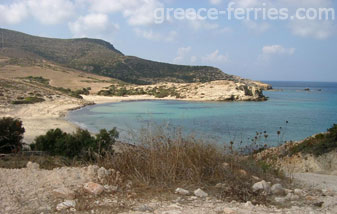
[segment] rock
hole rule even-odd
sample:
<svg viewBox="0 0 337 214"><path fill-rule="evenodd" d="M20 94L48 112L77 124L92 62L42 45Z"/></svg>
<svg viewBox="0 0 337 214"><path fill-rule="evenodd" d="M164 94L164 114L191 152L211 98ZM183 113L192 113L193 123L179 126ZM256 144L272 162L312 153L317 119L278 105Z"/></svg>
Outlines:
<svg viewBox="0 0 337 214"><path fill-rule="evenodd" d="M28 168L26 169L33 170L39 170L40 168L39 164L35 163L29 161L26 166Z"/></svg>
<svg viewBox="0 0 337 214"><path fill-rule="evenodd" d="M217 183L215 187L219 189L227 187L226 186L226 184L220 183L218 183L218 185Z"/></svg>
<svg viewBox="0 0 337 214"><path fill-rule="evenodd" d="M92 194L97 195L101 194L104 190L104 187L101 185L96 183L90 182L85 184L84 185L84 189L88 192Z"/></svg>
<svg viewBox="0 0 337 214"><path fill-rule="evenodd" d="M87 174L92 178L96 178L99 167L95 165L91 165L87 167Z"/></svg>
<svg viewBox="0 0 337 214"><path fill-rule="evenodd" d="M108 170L107 170L103 167L102 167L97 170L97 174L99 181L105 183L107 175L108 175Z"/></svg>
<svg viewBox="0 0 337 214"><path fill-rule="evenodd" d="M276 197L275 200L275 202L280 203L285 203L287 199L284 197Z"/></svg>
<svg viewBox="0 0 337 214"><path fill-rule="evenodd" d="M241 176L246 176L249 174L244 170L242 169L238 171Z"/></svg>
<svg viewBox="0 0 337 214"><path fill-rule="evenodd" d="M259 191L263 191L266 194L270 194L271 189L270 184L263 180L262 181L255 183L252 187L253 191L255 192Z"/></svg>
<svg viewBox="0 0 337 214"><path fill-rule="evenodd" d="M333 197L334 196L334 192L330 190L324 189L322 189L322 192L323 196L328 196Z"/></svg>
<svg viewBox="0 0 337 214"><path fill-rule="evenodd" d="M224 169L228 169L230 165L228 164L230 163L224 162L222 165L222 166Z"/></svg>
<svg viewBox="0 0 337 214"><path fill-rule="evenodd" d="M254 206L251 201L247 201L244 205L246 207L250 207Z"/></svg>
<svg viewBox="0 0 337 214"><path fill-rule="evenodd" d="M304 192L303 190L299 189L295 189L294 191L294 195L295 194L299 196L303 196Z"/></svg>
<svg viewBox="0 0 337 214"><path fill-rule="evenodd" d="M203 198L203 197L207 197L208 195L208 194L199 188L200 189L195 190L194 193L195 196Z"/></svg>
<svg viewBox="0 0 337 214"><path fill-rule="evenodd" d="M312 204L317 207L321 207L320 208L323 206L324 202L319 202Z"/></svg>
<svg viewBox="0 0 337 214"><path fill-rule="evenodd" d="M152 212L155 210L153 208L146 205L143 205L134 209L135 211L144 212Z"/></svg>
<svg viewBox="0 0 337 214"><path fill-rule="evenodd" d="M262 179L260 179L260 178L256 176L252 176L253 179L257 181Z"/></svg>
<svg viewBox="0 0 337 214"><path fill-rule="evenodd" d="M118 188L118 186L114 186L104 185L104 187L105 191L110 193L111 192L117 192Z"/></svg>
<svg viewBox="0 0 337 214"><path fill-rule="evenodd" d="M67 188L63 187L60 188L56 189L53 190L53 192L54 196L59 198L68 199L70 200L75 199L75 192Z"/></svg>
<svg viewBox="0 0 337 214"><path fill-rule="evenodd" d="M287 200L292 201L299 200L299 196L292 193L288 193L286 197L284 198Z"/></svg>
<svg viewBox="0 0 337 214"><path fill-rule="evenodd" d="M285 191L281 184L274 184L271 188L271 193L275 195L285 195Z"/></svg>
<svg viewBox="0 0 337 214"><path fill-rule="evenodd" d="M76 204L77 203L73 200L67 200L61 203L56 206L56 210L59 211L71 208L75 208Z"/></svg>
<svg viewBox="0 0 337 214"><path fill-rule="evenodd" d="M224 210L224 214L236 214L237 213L236 210L229 208L224 208L223 212Z"/></svg>
<svg viewBox="0 0 337 214"><path fill-rule="evenodd" d="M189 191L181 188L177 188L175 191L176 194L184 195L188 195L191 193Z"/></svg>

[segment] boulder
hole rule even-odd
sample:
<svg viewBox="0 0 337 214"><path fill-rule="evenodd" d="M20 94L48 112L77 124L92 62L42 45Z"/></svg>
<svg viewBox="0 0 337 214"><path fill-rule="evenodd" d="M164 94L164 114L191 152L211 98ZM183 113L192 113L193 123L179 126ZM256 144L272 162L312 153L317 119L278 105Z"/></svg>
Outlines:
<svg viewBox="0 0 337 214"><path fill-rule="evenodd" d="M63 187L56 189L53 190L53 195L58 198L66 199L70 199L69 200L75 199L75 192L67 188Z"/></svg>
<svg viewBox="0 0 337 214"><path fill-rule="evenodd" d="M270 194L271 190L270 183L267 182L263 180L262 181L255 183L252 187L253 191L255 192L259 191L263 191L266 194Z"/></svg>
<svg viewBox="0 0 337 214"><path fill-rule="evenodd" d="M73 200L67 200L61 203L56 206L56 210L59 211L71 208L75 208L76 204L77 203Z"/></svg>
<svg viewBox="0 0 337 214"><path fill-rule="evenodd" d="M191 193L189 191L181 188L177 188L175 191L176 194L184 195L188 195Z"/></svg>
<svg viewBox="0 0 337 214"><path fill-rule="evenodd" d="M203 197L207 197L208 195L208 194L199 188L200 189L195 190L194 193L195 196L203 198Z"/></svg>
<svg viewBox="0 0 337 214"><path fill-rule="evenodd" d="M285 195L285 189L283 188L281 184L274 184L271 188L271 193L275 195Z"/></svg>
<svg viewBox="0 0 337 214"><path fill-rule="evenodd" d="M84 190L85 190L89 193L96 195L97 195L101 194L104 190L104 187L101 185L93 182L89 182L85 184L84 185Z"/></svg>

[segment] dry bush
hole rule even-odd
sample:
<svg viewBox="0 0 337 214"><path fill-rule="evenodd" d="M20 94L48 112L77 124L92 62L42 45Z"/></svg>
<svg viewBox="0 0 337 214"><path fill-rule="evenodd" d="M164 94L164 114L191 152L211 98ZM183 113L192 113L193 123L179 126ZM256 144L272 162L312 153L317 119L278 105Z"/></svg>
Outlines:
<svg viewBox="0 0 337 214"><path fill-rule="evenodd" d="M198 140L192 137L184 137L179 131L172 134L142 134L139 138L140 143L135 146L125 146L121 148L122 152L103 160L102 165L107 168L113 168L121 173L126 179L130 179L133 183L146 189L165 189L172 190L177 187L183 187L192 190L197 187L201 187L218 196L226 200L251 201L258 203L265 203L266 200L264 196L260 197L250 189L255 181L252 176L257 176L263 179L270 180L276 177L272 170L264 169L252 159L246 156L232 155L227 153L217 145ZM214 188L217 183L225 184L223 188Z"/></svg>

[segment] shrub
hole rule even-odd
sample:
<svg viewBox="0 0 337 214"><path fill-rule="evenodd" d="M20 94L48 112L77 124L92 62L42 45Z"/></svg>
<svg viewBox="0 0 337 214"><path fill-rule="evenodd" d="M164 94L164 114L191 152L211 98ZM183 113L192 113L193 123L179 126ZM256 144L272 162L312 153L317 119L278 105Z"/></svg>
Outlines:
<svg viewBox="0 0 337 214"><path fill-rule="evenodd" d="M323 134L319 134L314 137L309 138L291 148L290 151L290 155L296 154L301 152L305 154L312 154L316 156L319 156L337 149L337 124L334 124L332 128L328 129L328 132Z"/></svg>
<svg viewBox="0 0 337 214"><path fill-rule="evenodd" d="M45 99L37 97L26 97L26 98L14 101L11 103L16 105L23 104L33 104L41 102L44 102L45 100Z"/></svg>
<svg viewBox="0 0 337 214"><path fill-rule="evenodd" d="M51 80L42 77L40 76L35 77L37 76L27 76L29 77L24 78L27 79L31 82L37 82L42 84L49 85L49 81Z"/></svg>
<svg viewBox="0 0 337 214"><path fill-rule="evenodd" d="M22 141L25 130L22 125L22 121L13 118L7 117L5 117L0 120L0 153L8 153L17 152L21 150L22 148Z"/></svg>
<svg viewBox="0 0 337 214"><path fill-rule="evenodd" d="M99 132L95 137L91 135L89 131L85 130L79 129L74 133L70 134L66 133L59 129L50 130L44 135L39 136L35 139L35 143L31 145L32 150L45 151L54 156L56 155L71 158L78 157L87 159L92 158L96 155L100 156L110 151L111 151L111 147L115 142L118 137L118 133L115 128L109 131L104 129Z"/></svg>

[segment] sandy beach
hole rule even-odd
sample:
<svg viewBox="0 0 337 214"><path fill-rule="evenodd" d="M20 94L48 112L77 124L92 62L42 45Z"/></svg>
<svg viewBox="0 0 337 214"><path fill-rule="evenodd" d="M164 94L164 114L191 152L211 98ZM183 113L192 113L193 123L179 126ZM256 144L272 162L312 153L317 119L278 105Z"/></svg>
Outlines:
<svg viewBox="0 0 337 214"><path fill-rule="evenodd" d="M14 105L7 107L2 107L0 110L0 117L13 117L21 119L23 121L23 125L25 129L24 142L28 144L31 144L37 136L45 134L48 130L53 129L59 128L67 132L74 132L78 127L77 125L70 122L66 120L66 116L69 111L83 107L87 105L94 104L100 104L118 102L126 101L149 100L157 100L159 99L152 96L145 95L124 97L108 97L91 95L89 96L83 96L83 100L62 96L53 100L49 100L41 103L25 105ZM173 100L174 98L168 98Z"/></svg>

